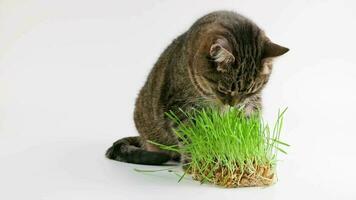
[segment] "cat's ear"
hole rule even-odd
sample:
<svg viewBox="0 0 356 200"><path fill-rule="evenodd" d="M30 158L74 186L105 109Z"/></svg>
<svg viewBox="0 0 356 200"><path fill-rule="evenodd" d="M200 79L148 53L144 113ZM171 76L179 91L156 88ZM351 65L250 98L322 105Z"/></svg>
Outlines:
<svg viewBox="0 0 356 200"><path fill-rule="evenodd" d="M232 53L227 49L229 49L229 45L227 40L223 39L218 39L211 45L210 50L210 55L214 60L217 64L217 70L222 72L226 72L228 67L228 64L234 62L235 58Z"/></svg>
<svg viewBox="0 0 356 200"><path fill-rule="evenodd" d="M267 42L264 47L263 56L263 58L270 58L280 56L288 52L289 50L288 48L281 46L272 42Z"/></svg>

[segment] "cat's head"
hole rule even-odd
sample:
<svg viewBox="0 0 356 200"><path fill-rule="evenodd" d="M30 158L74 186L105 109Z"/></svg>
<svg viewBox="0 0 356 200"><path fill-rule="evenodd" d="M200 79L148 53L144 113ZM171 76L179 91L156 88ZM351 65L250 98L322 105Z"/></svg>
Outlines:
<svg viewBox="0 0 356 200"><path fill-rule="evenodd" d="M238 104L242 104L248 98L260 93L268 81L272 71L272 59L286 53L289 49L272 42L267 38L262 30L252 23L248 22L246 26L233 26L225 28L218 27L215 32L213 28L209 30L209 34L204 38L205 42L201 47L201 51L195 64L195 84L202 95L209 99L218 100L218 102L227 105L234 106Z"/></svg>

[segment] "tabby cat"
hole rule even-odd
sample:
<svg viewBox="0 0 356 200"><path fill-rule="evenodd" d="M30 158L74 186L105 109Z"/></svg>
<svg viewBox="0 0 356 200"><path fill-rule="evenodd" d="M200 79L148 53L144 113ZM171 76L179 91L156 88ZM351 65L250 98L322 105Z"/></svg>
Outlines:
<svg viewBox="0 0 356 200"><path fill-rule="evenodd" d="M148 140L167 145L179 144L179 141L173 132L174 125L164 113L171 110L176 113L181 109L187 112L193 108L201 108L212 105L222 108L229 106L243 106L247 115L261 108L261 92L268 81L272 70L272 59L285 53L290 50L272 42L258 26L248 19L234 12L226 11L218 11L206 15L196 21L191 28L173 41L160 56L150 73L136 100L134 115L135 124L140 136L123 138L117 141L107 150L106 155L109 159L125 162L140 164L159 165L171 160L180 160L184 163L190 161L188 156L162 150L147 141ZM184 116L179 116L184 120Z"/></svg>

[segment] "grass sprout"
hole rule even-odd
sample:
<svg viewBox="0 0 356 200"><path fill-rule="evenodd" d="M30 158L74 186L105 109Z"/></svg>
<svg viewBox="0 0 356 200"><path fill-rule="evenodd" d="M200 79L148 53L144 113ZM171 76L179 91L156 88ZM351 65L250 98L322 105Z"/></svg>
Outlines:
<svg viewBox="0 0 356 200"><path fill-rule="evenodd" d="M149 141L162 149L179 152L190 156L191 160L185 168L185 172L192 175L194 179L204 182L208 182L227 187L252 186L271 185L275 180L275 171L277 152L287 153L283 148L290 145L280 140L280 135L283 125L283 116L287 109L278 112L277 118L272 129L262 118L260 111L247 117L242 108L231 108L227 111L222 113L213 108L205 108L200 110L194 110L188 113L181 110L188 120L182 122L173 111L165 114L178 126L173 130L183 144L180 148L176 145L168 146Z"/></svg>

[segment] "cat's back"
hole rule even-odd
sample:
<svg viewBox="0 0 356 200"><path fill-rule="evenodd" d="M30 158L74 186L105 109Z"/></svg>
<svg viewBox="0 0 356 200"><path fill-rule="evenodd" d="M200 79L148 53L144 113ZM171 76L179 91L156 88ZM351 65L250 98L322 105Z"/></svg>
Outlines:
<svg viewBox="0 0 356 200"><path fill-rule="evenodd" d="M191 26L190 30L198 29L205 26L220 24L228 27L237 26L243 26L246 24L248 24L256 26L251 20L238 13L232 11L220 10L222 11L218 11L212 12L200 18Z"/></svg>
<svg viewBox="0 0 356 200"><path fill-rule="evenodd" d="M183 54L182 50L185 41L186 33L183 33L171 42L161 54L155 64L151 70L143 87L142 87L136 100L136 112L142 112L146 113L148 112L153 113L157 113L157 110L160 110L160 106L162 105L162 97L170 93L172 85L173 80L177 75L177 70L180 71L176 66L181 66L182 54Z"/></svg>
<svg viewBox="0 0 356 200"><path fill-rule="evenodd" d="M186 35L186 33L183 33L171 42L161 54L158 59L157 61L151 70L148 76L146 83L144 87L154 87L158 88L162 85L165 78L166 78L171 75L169 74L174 72L174 67L179 63L182 58L182 53L183 55L182 49L185 41ZM159 91L158 89L157 92Z"/></svg>

